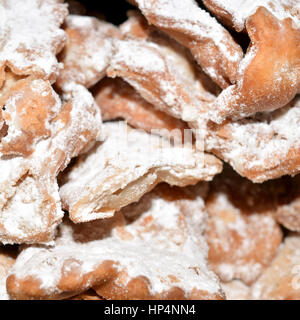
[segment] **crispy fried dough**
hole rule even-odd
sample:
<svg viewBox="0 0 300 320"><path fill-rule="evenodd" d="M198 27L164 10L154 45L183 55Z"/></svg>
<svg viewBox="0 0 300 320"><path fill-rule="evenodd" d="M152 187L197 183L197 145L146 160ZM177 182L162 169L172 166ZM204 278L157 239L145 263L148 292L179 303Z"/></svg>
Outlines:
<svg viewBox="0 0 300 320"><path fill-rule="evenodd" d="M7 281L8 291L13 298L18 299L40 298L49 299L66 297L93 287L100 296L109 299L220 299L224 297L217 277L208 269L206 261L207 248L202 235L206 215L203 198L207 191L207 185L199 185L185 189L173 188L166 185L161 185L151 193L146 194L137 204L130 205L117 214L113 218L75 225L66 221L61 227L61 232L53 248L31 246L22 251Z"/></svg>
<svg viewBox="0 0 300 320"><path fill-rule="evenodd" d="M154 188L159 183L165 181L172 185L184 186L196 183L201 180L210 180L222 170L222 163L213 156L204 153L196 152L192 146L172 146L169 140L128 127L122 122L104 123L104 130L106 134L106 138L104 142L97 145L86 154L79 158L75 164L67 171L60 190L60 194L65 209L69 211L70 217L74 222L81 222L110 217L123 207L140 199L142 195Z"/></svg>

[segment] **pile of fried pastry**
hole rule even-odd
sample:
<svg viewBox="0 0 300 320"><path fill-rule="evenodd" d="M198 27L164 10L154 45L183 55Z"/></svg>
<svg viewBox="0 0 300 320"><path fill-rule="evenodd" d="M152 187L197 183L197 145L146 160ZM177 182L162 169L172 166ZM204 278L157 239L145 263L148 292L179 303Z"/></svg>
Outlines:
<svg viewBox="0 0 300 320"><path fill-rule="evenodd" d="M100 12L91 16L81 3L75 1L45 0L0 0L0 254L0 299L81 299L85 300L128 299L300 299L300 174L300 92L300 0L129 0L136 9L128 11L128 20L117 26L107 21ZM187 133L193 138L183 144Z"/></svg>

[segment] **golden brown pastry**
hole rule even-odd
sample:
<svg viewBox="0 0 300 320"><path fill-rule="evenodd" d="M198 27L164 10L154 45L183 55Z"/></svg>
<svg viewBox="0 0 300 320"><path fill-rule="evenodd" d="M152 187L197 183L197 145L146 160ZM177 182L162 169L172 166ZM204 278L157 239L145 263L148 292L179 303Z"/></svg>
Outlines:
<svg viewBox="0 0 300 320"><path fill-rule="evenodd" d="M123 207L140 199L142 195L148 192L161 182L166 182L172 185L184 186L194 184L202 180L210 180L223 169L220 161L211 155L195 151L193 146L171 145L169 140L158 136L148 134L142 131L130 128L123 122L104 123L105 141L98 144L86 154L82 155L67 171L60 189L60 196L62 200L64 209L69 210L70 218L75 222L82 222L110 217Z"/></svg>
<svg viewBox="0 0 300 320"><path fill-rule="evenodd" d="M189 129L186 123L167 114L155 108L140 96L133 87L120 78L112 79L106 78L94 87L92 91L96 101L100 108L103 120L111 120L123 118L130 125L135 128L140 129L167 137L177 137L182 139L184 135L184 129Z"/></svg>
<svg viewBox="0 0 300 320"><path fill-rule="evenodd" d="M282 232L274 217L276 205L276 198L272 196L272 188L277 187L270 184L260 185L256 185L245 179L240 177L230 169L226 168L224 172L213 181L213 186L206 204L207 210L209 214L206 230L206 238L209 248L208 260L212 268L220 277L223 282L228 282L235 279L240 280L249 285L254 282L259 275L268 267L276 254L279 246L282 240Z"/></svg>
<svg viewBox="0 0 300 320"><path fill-rule="evenodd" d="M299 8L299 4L298 0L253 0L255 1L247 0L203 0L204 5L225 24L232 28L234 28L237 32L246 31L246 22L249 17L260 7L264 7L269 11L279 20L286 18L290 18L296 23L300 16Z"/></svg>
<svg viewBox="0 0 300 320"><path fill-rule="evenodd" d="M214 101L215 95L210 92L213 87L193 60L189 52L180 44L147 25L145 19L135 12L131 12L128 19L120 28L124 39L114 41L114 54L111 60L111 65L107 73L109 77L121 77L137 90L139 94L156 108L174 117L187 121L196 120L203 105L207 105Z"/></svg>
<svg viewBox="0 0 300 320"><path fill-rule="evenodd" d="M252 1L204 0L205 5L223 22L239 32L243 31L248 33L251 42L246 54L238 67L236 82L230 87L224 90L212 107L210 119L219 124L227 118L244 118L257 112L270 111L283 107L293 99L296 94L300 92L300 51L299 47L300 37L300 5L298 0L266 0Z"/></svg>
<svg viewBox="0 0 300 320"><path fill-rule="evenodd" d="M4 87L10 87L5 97L3 93L0 105L2 109L3 129L5 128L4 134L1 138L0 149L1 154L6 156L11 155L29 156L34 150L37 143L41 140L49 138L51 134L50 126L53 121L58 115L61 110L62 106L61 102L58 96L52 88L49 81L27 77L27 78L18 80L12 85L7 85Z"/></svg>
<svg viewBox="0 0 300 320"><path fill-rule="evenodd" d="M4 243L35 243L51 241L55 235L56 229L63 216L56 177L68 164L72 158L89 148L101 133L101 116L92 96L85 88L79 85L73 85L68 88L69 92L65 93L63 104L56 94L51 91L44 80L35 80L30 85L33 90L45 89L46 96L55 97L57 114L46 127L48 136L43 137L43 139L34 139L33 152L26 157L17 155L1 156L0 161L1 174L0 185L0 241ZM33 112L24 114L24 125L33 121L33 125L29 127L29 132L34 132L36 119L43 119L37 112L43 112L43 109L36 109L39 105L39 100L29 106L33 107ZM31 117L36 111L37 117ZM42 126L42 121L37 123ZM13 134L17 130L11 130ZM20 138L24 134L20 132ZM7 132L10 133L10 126Z"/></svg>
<svg viewBox="0 0 300 320"><path fill-rule="evenodd" d="M60 0L46 0L42 1L36 0L2 0L0 3L0 19L2 25L0 39L0 88L5 78L5 68L8 67L16 74L21 75L32 75L46 79L54 82L58 75L59 69L62 66L57 62L56 54L60 52L64 45L66 38L64 31L60 27L68 13L66 4L62 4Z"/></svg>
<svg viewBox="0 0 300 320"><path fill-rule="evenodd" d="M280 109L270 113L259 113L254 117L236 121L227 121L220 125L207 121L205 111L203 117L199 117L197 122L190 123L190 125L205 131L205 150L212 152L219 157L230 164L239 174L255 182L262 182L267 180L279 178L284 175L289 175L293 176L299 173L300 168L299 147L299 143L300 103L299 96L296 96L291 103Z"/></svg>
<svg viewBox="0 0 300 320"><path fill-rule="evenodd" d="M218 22L205 11L198 7L196 1L192 0L134 0L137 5L149 22L172 37L185 46L190 50L196 60L202 68L220 87L225 88L235 81L237 68L242 56L242 50L239 46L233 39L227 30L222 27Z"/></svg>
<svg viewBox="0 0 300 320"><path fill-rule="evenodd" d="M110 60L112 53L112 39L119 36L119 31L115 26L107 22L99 20L94 17L75 15L68 15L64 24L64 28L68 38L65 46L59 57L64 66L59 75L56 84L59 88L63 88L68 83L73 82L80 84L88 88L95 84L105 76L107 67L109 66Z"/></svg>
<svg viewBox="0 0 300 320"><path fill-rule="evenodd" d="M60 234L52 248L31 246L21 252L7 281L7 289L12 298L19 299L39 298L48 299L67 297L75 293L84 291L91 287L102 297L106 299L220 299L224 298L218 279L209 269L206 261L207 249L203 236L203 227L206 215L203 198L207 192L207 185L199 185L186 189L172 188L166 185L162 185L146 195L136 204L132 204L116 214L113 218L75 225L67 221L61 225Z"/></svg>
<svg viewBox="0 0 300 320"><path fill-rule="evenodd" d="M267 300L300 300L300 243L299 234L291 234L286 237L281 247L279 252L268 269L264 271L264 272L251 289L252 295L252 299Z"/></svg>

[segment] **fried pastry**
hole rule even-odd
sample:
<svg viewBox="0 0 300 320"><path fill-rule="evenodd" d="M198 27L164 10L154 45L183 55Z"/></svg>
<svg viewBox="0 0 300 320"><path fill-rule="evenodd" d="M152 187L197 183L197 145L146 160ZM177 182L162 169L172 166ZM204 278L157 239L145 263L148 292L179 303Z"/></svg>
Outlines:
<svg viewBox="0 0 300 320"><path fill-rule="evenodd" d="M0 299L49 299L93 300L140 299L226 299L230 300L259 299L300 299L300 247L299 234L291 232L300 232L300 132L300 2L296 0L127 0L139 9L126 12L117 10L126 20L117 27L106 21L105 13L71 0L0 0ZM118 21L107 12L110 21Z"/></svg>
<svg viewBox="0 0 300 320"><path fill-rule="evenodd" d="M210 79L210 77L204 73L200 66L195 63L192 55L188 49L164 33L149 24L143 15L139 11L129 10L127 13L128 19L123 23L119 27L123 39L136 39L145 40L157 44L165 53L169 59L172 59L174 64L177 64L178 68L181 67L180 74L184 75L186 81L190 84L194 81L198 82L199 87L197 90L201 92L204 95L209 92L216 96L221 92L220 87Z"/></svg>
<svg viewBox="0 0 300 320"><path fill-rule="evenodd" d="M58 96L52 88L49 81L28 77L24 79L16 80L14 84L4 85L10 88L6 90L6 94L2 94L0 105L2 109L2 117L3 123L2 128L5 129L1 138L0 149L0 153L7 156L12 155L28 156L33 152L38 142L43 139L47 139L51 135L50 124L61 110L62 105Z"/></svg>
<svg viewBox="0 0 300 320"><path fill-rule="evenodd" d="M102 112L103 120L111 120L119 118L123 118L133 127L144 130L148 132L154 132L169 137L182 138L184 129L188 129L187 125L182 121L171 116L157 109L154 105L143 99L137 91L127 83L120 78L113 79L106 79L98 83L92 90L94 96ZM135 39L141 39L159 43L167 48L171 47L177 50L177 55L183 55L182 59L184 64L184 58L187 53L183 47L181 47L172 40L157 33L157 31L150 27L144 17L136 11L128 11L129 18L120 27L120 33L124 39L128 38Z"/></svg>
<svg viewBox="0 0 300 320"><path fill-rule="evenodd" d="M300 241L299 234L291 234L286 237L281 247L279 252L268 269L264 271L264 272L251 289L252 298L256 300L258 299L263 300L300 300L300 294Z"/></svg>
<svg viewBox="0 0 300 320"><path fill-rule="evenodd" d="M94 17L75 15L69 15L66 20L64 25L68 40L64 48L59 57L64 66L59 75L56 85L60 88L62 88L71 81L82 85L88 88L95 84L105 76L107 67L108 67L112 53L112 40L114 37L118 37L119 33L118 29L110 23L99 20Z"/></svg>
<svg viewBox="0 0 300 320"><path fill-rule="evenodd" d="M206 261L207 248L202 234L205 217L205 210L203 198L207 190L207 186L201 184L186 190L162 185L150 193L146 194L137 204L132 204L121 211L112 218L81 224L64 223L61 227L61 232L53 248L39 247L34 246L24 249L19 256L7 281L7 289L12 298L18 299L39 298L45 299L66 297L77 292L84 291L91 287L102 297L106 299L220 299L224 297L217 277L208 269Z"/></svg>
<svg viewBox="0 0 300 320"><path fill-rule="evenodd" d="M69 92L65 94L66 101L62 104L57 100L59 112L47 127L50 131L49 137L36 142L33 152L28 157L14 156L1 156L0 161L1 174L0 205L0 241L4 243L30 243L47 242L52 240L57 226L63 216L56 178L59 172L65 168L71 159L94 143L101 130L101 116L92 96L81 86L73 85L69 87ZM29 112L28 122L32 120ZM39 106L33 103L30 107ZM46 85L46 92L48 95L48 89ZM26 117L24 123L26 124Z"/></svg>
<svg viewBox="0 0 300 320"><path fill-rule="evenodd" d="M275 255L282 240L282 232L275 220L274 215L276 204L270 191L273 185L256 185L246 179L242 178L228 168L224 172L213 181L213 188L207 201L206 205L209 216L206 229L206 238L209 248L208 260L212 268L224 283L235 279L240 280L249 285L268 267Z"/></svg>
<svg viewBox="0 0 300 320"><path fill-rule="evenodd" d="M135 128L144 130L148 132L157 133L167 137L172 136L182 138L184 133L184 129L189 129L186 123L167 114L159 110L142 98L136 90L120 78L112 79L106 78L94 87L92 90L95 100L100 107L103 120L112 120L122 118L127 121L128 124Z"/></svg>
<svg viewBox="0 0 300 320"><path fill-rule="evenodd" d="M133 0L137 5L149 22L172 37L185 46L190 50L196 60L202 68L220 87L225 88L235 81L236 73L240 61L243 55L242 50L239 45L235 42L227 30L222 27L209 13L201 9L194 0L153 0L149 1L145 0Z"/></svg>
<svg viewBox="0 0 300 320"><path fill-rule="evenodd" d="M65 209L69 211L70 217L74 222L82 222L110 217L118 210L127 205L138 200L144 194L149 191L160 182L165 181L172 185L184 186L195 183L201 180L210 180L222 170L222 163L213 156L195 151L193 146L172 146L169 140L128 127L124 122L104 123L104 131L107 137L104 142L97 145L88 153L79 158L66 174L60 190L60 194Z"/></svg>
<svg viewBox="0 0 300 320"><path fill-rule="evenodd" d="M203 108L208 108L209 104L213 102L218 91L211 82L194 62L189 52L184 47L165 35L150 27L142 16L136 12L130 11L128 20L119 27L123 36L123 40L115 41L115 52L108 73L110 77L120 76L136 89L136 90L145 100L156 108L176 118L186 121L195 121L199 116Z"/></svg>
<svg viewBox="0 0 300 320"><path fill-rule="evenodd" d="M9 300L9 297L7 293L6 286L6 279L15 261L16 255L16 250L13 249L15 248L10 248L3 246L1 247L0 248L0 300Z"/></svg>
<svg viewBox="0 0 300 320"><path fill-rule="evenodd" d="M262 182L271 179L275 179L285 175L289 175L293 176L299 173L300 167L298 130L300 118L300 99L298 95L294 100L285 107L270 113L259 113L254 117L237 121L227 121L221 125L217 125L207 121L204 115L203 119L198 118L198 124L193 123L192 125L201 128L206 127L205 150L212 152L227 162L241 175L255 182Z"/></svg>
<svg viewBox="0 0 300 320"><path fill-rule="evenodd" d="M214 96L202 87L201 81L197 77L196 71L185 56L180 52L178 53L174 47L168 47L155 42L138 39L127 39L123 40L114 40L115 51L111 61L111 65L108 70L108 77L121 77L137 90L138 93L147 101L162 111L176 118L182 119L184 121L191 121L196 120L201 109L201 104L206 104L214 100Z"/></svg>
<svg viewBox="0 0 300 320"><path fill-rule="evenodd" d="M300 6L298 0L253 0L255 1L245 0L242 1L238 0L203 0L204 5L225 24L234 29L238 32L246 31L246 22L248 18L254 14L259 7L265 8L275 16L278 20L282 20L286 18L291 18L296 24L299 22L300 14Z"/></svg>
<svg viewBox="0 0 300 320"><path fill-rule="evenodd" d="M68 13L66 4L62 4L60 0L0 0L0 7L1 32L0 37L0 88L4 80L4 75L5 67L9 67L15 74L22 75L33 75L40 78L49 79L52 83L56 79L61 66L57 60L56 55L63 47L66 37L64 32L60 27Z"/></svg>
<svg viewBox="0 0 300 320"><path fill-rule="evenodd" d="M300 49L299 45L300 41L300 6L298 2L298 18L293 20L285 15L279 19L264 7L260 7L246 19L245 24L246 29L251 41L250 45L245 56L239 65L237 73L236 82L224 90L218 97L212 107L209 115L211 120L217 123L221 123L227 118L237 119L244 118L257 112L272 111L282 107L291 101L300 90ZM247 0L245 3L251 7L253 3L249 4ZM286 11L283 7L280 11Z"/></svg>

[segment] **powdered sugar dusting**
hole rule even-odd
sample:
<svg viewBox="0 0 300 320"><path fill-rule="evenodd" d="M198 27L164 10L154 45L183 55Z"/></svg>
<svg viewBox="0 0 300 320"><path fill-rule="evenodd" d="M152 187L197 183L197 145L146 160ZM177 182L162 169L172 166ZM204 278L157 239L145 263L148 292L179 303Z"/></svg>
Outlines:
<svg viewBox="0 0 300 320"><path fill-rule="evenodd" d="M67 175L66 180L60 190L60 194L71 215L71 219L82 222L113 215L114 211L131 202L136 201L146 192L161 181L167 181L173 184L185 185L192 184L200 180L210 180L220 169L218 161L202 153L198 153L190 147L171 146L166 139L124 126L122 122L113 122L104 124L104 130L107 137L103 143L98 145L85 156L81 158Z"/></svg>
<svg viewBox="0 0 300 320"><path fill-rule="evenodd" d="M186 60L183 64L183 59L180 53L176 53L176 48L172 49L149 41L135 40L115 40L115 53L112 59L110 68L108 71L108 76L121 76L139 92L145 100L152 104L157 108L175 117L187 121L195 120L199 114L200 106L203 102L200 98L207 99L211 99L211 95L203 89L193 74L194 69ZM191 75L189 81L186 81L187 74Z"/></svg>
<svg viewBox="0 0 300 320"><path fill-rule="evenodd" d="M87 87L91 87L105 76L106 70L109 64L112 53L112 39L118 35L118 29L111 24L97 19L93 17L74 15L70 15L66 18L65 29L68 36L68 41L61 55L64 67L59 76L58 85L62 87L69 82L75 82L83 85Z"/></svg>
<svg viewBox="0 0 300 320"><path fill-rule="evenodd" d="M144 276L150 281L149 288L151 294L153 295L168 291L174 286L181 288L187 295L195 289L203 291L213 295L220 293L219 283L214 274L208 270L206 263L206 255L207 249L201 235L203 218L199 218L199 214L203 216L203 201L200 195L195 200L178 200L174 202L164 200L157 194L153 193L145 196L140 203L125 208L125 213L135 217L135 221L125 227L113 229L111 235L103 239L80 243L73 235L72 225L62 225L61 234L53 248L30 247L24 250L19 257L12 272L17 278L23 279L29 275L42 281L41 287L47 292L56 292L58 283L63 276L62 271L64 261L71 259L76 261L80 267L80 273L84 274L93 271L105 260L115 261L115 267L121 272L125 271L126 277L117 284L125 287L130 280L139 276ZM198 205L193 204L196 209L185 216L180 209L181 201L183 205L189 206L189 202L198 201ZM168 214L169 223L165 224L164 214ZM101 224L99 224L99 234L101 234ZM126 234L131 236L123 238ZM87 223L86 228L90 227Z"/></svg>
<svg viewBox="0 0 300 320"><path fill-rule="evenodd" d="M67 14L66 5L60 3L56 0L48 0L44 1L34 0L2 0L0 3L0 10L2 13L0 21L0 41L1 45L0 56L0 61L1 65L7 65L13 69L17 74L29 74L34 73L47 78L55 79L58 73L60 67L55 56L62 47L65 37L64 31L58 28Z"/></svg>
<svg viewBox="0 0 300 320"><path fill-rule="evenodd" d="M299 234L291 234L286 237L284 242L281 246L277 255L270 266L261 276L251 289L251 294L253 299L274 300L295 300L299 299L299 277L300 255L300 247Z"/></svg>
<svg viewBox="0 0 300 320"><path fill-rule="evenodd" d="M224 89L234 80L236 70L243 54L240 46L235 43L228 31L214 18L206 11L201 9L194 0L158 0L154 1L140 0L135 0L142 12L150 23L167 33L185 46L189 48L196 60L207 74L219 85Z"/></svg>
<svg viewBox="0 0 300 320"><path fill-rule="evenodd" d="M255 207L251 210L247 210L230 200L230 196L224 192L219 190L210 197L207 204L207 209L210 215L208 222L206 233L206 237L209 247L209 260L213 269L220 277L223 281L227 282L237 278L247 284L251 284L271 262L275 254L282 239L281 231L271 213L269 208L260 208L259 212L255 212ZM249 187L240 202L247 203L248 193L252 193ZM226 188L223 181L219 179L219 189ZM243 188L242 178L239 184L242 191Z"/></svg>
<svg viewBox="0 0 300 320"><path fill-rule="evenodd" d="M228 12L232 15L235 28L239 31L243 30L246 22L247 18L254 14L259 7L264 7L270 11L277 19L282 20L288 18L292 18L296 25L300 26L299 22L300 8L300 4L298 0L246 0L242 1L238 0L214 0L213 2L218 6L222 8Z"/></svg>
<svg viewBox="0 0 300 320"><path fill-rule="evenodd" d="M32 80L28 78L23 80L18 81L14 87L12 87L9 97L5 102L5 108L2 112L5 123L8 127L6 135L1 139L0 152L5 155L29 155L33 150L37 142L42 139L49 137L51 124L50 123L57 115L61 110L61 102L58 96L52 88L49 82L41 79Z"/></svg>
<svg viewBox="0 0 300 320"><path fill-rule="evenodd" d="M113 59L112 66L119 61L125 61L132 68L140 69L152 72L162 72L166 71L164 62L159 55L159 53L155 55L150 51L139 43L133 40L129 40L125 41L118 41L114 43L118 46L118 50L114 56L114 61ZM150 44L149 47L153 48L157 49L156 45Z"/></svg>
<svg viewBox="0 0 300 320"><path fill-rule="evenodd" d="M292 153L299 148L299 136L298 131L300 120L300 100L298 96L287 106L273 112L259 114L250 119L246 119L226 124L210 134L206 141L208 150L219 150L226 161L230 162L235 169L240 172L248 170L258 170L258 175L253 178L257 181L263 181L268 179L268 170L272 171L278 168L280 176L289 173L283 165L281 172L280 166L289 157L289 153ZM300 170L300 164L295 164L294 173ZM223 132L227 132L225 137L221 132L221 128Z"/></svg>
<svg viewBox="0 0 300 320"><path fill-rule="evenodd" d="M72 157L76 156L95 139L101 130L101 119L99 108L95 105L92 95L82 86L71 85L69 95L70 111L67 103L62 107L59 99L59 107L60 111L57 117L49 124L51 133L49 137L38 141L32 154L26 158L14 156L8 157L3 156L0 160L0 167L2 168L0 198L1 209L0 224L0 240L4 243L19 243L46 242L51 240L55 233L55 229L63 216L56 178L57 174L66 167Z"/></svg>
<svg viewBox="0 0 300 320"><path fill-rule="evenodd" d="M161 27L169 28L169 21L172 20L172 28L179 30L188 30L192 36L212 39L219 48L222 53L230 60L235 61L239 61L240 57L238 53L234 53L230 50L226 41L227 35L225 29L218 23L216 19L210 16L209 13L199 8L196 2L193 0L176 1L172 0L163 0L152 2L145 0L136 0L140 8L147 16L147 12L150 12L158 17L159 21Z"/></svg>

